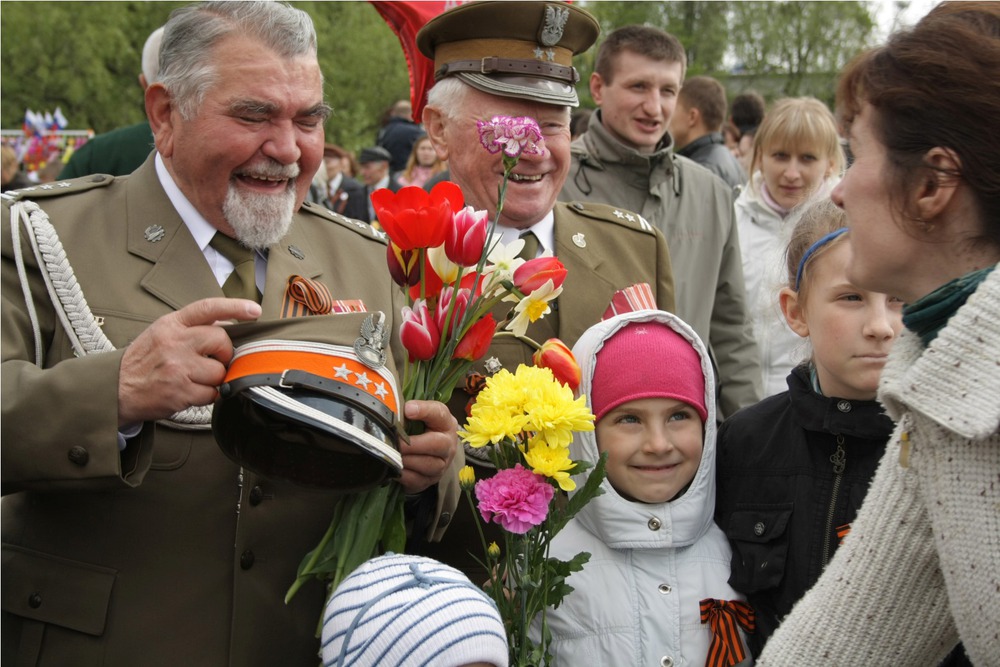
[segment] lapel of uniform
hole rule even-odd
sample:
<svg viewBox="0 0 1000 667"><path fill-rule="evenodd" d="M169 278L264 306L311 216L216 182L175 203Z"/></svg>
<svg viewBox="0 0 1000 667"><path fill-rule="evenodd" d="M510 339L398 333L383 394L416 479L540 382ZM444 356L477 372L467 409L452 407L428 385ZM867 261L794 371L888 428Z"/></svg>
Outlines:
<svg viewBox="0 0 1000 667"><path fill-rule="evenodd" d="M151 268L140 281L142 289L177 310L197 299L223 295L213 273L190 233L162 188L156 174L153 155L129 177L126 210L127 219L128 251L153 263Z"/></svg>
<svg viewBox="0 0 1000 667"><path fill-rule="evenodd" d="M314 279L322 275L323 271L316 245L310 241L308 231L304 225L304 216L297 213L289 231L283 239L269 249L265 287L262 303L263 318L279 317L289 276L296 275ZM335 295L334 286L326 284Z"/></svg>
<svg viewBox="0 0 1000 667"><path fill-rule="evenodd" d="M568 271L562 294L558 297L559 305L559 338L565 341L576 341L589 326L597 322L591 321L594 308L589 303L587 285L600 276L599 267L603 264L603 259L593 246L594 240L587 235L587 219L575 215L562 204L557 202L555 209L554 235L556 248L555 253ZM581 248L573 239L576 234L582 234L586 244ZM603 306L599 312L603 312Z"/></svg>

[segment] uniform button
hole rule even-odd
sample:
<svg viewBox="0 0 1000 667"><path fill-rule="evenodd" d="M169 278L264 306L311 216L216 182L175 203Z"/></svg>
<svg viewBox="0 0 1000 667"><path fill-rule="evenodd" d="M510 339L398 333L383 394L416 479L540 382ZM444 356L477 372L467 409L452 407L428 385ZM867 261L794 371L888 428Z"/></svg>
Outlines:
<svg viewBox="0 0 1000 667"><path fill-rule="evenodd" d="M259 505L262 501L264 497L264 493L261 487L258 485L252 488L249 494L249 501L252 506Z"/></svg>
<svg viewBox="0 0 1000 667"><path fill-rule="evenodd" d="M240 558L240 565L242 569L247 570L253 566L255 559L254 553L250 549L243 552Z"/></svg>
<svg viewBox="0 0 1000 667"><path fill-rule="evenodd" d="M36 609L40 607L42 603L42 596L36 592L29 595L28 604L32 609Z"/></svg>
<svg viewBox="0 0 1000 667"><path fill-rule="evenodd" d="M452 518L451 514L448 512L442 512L439 518L438 525L439 528L443 528L449 525Z"/></svg>
<svg viewBox="0 0 1000 667"><path fill-rule="evenodd" d="M89 453L83 446L73 446L68 452L68 457L71 462L81 467L86 465L89 460Z"/></svg>
<svg viewBox="0 0 1000 667"><path fill-rule="evenodd" d="M660 584L658 587L659 592L664 595L668 594L672 592L672 587L667 584Z"/></svg>
<svg viewBox="0 0 1000 667"><path fill-rule="evenodd" d="M583 211L585 207L583 203L578 202L572 203L572 207L576 210L581 211Z"/></svg>
<svg viewBox="0 0 1000 667"><path fill-rule="evenodd" d="M766 530L766 524L763 522L757 522L754 526L753 530L756 536L762 536Z"/></svg>
<svg viewBox="0 0 1000 667"><path fill-rule="evenodd" d="M660 661L661 667L673 667L674 661L672 657L668 656L663 656Z"/></svg>
<svg viewBox="0 0 1000 667"><path fill-rule="evenodd" d="M661 521L658 518L654 517L650 518L647 524L648 528L652 531L658 531L662 525Z"/></svg>
<svg viewBox="0 0 1000 667"><path fill-rule="evenodd" d="M848 413L852 411L852 404L846 400L842 400L837 403L837 407L841 412Z"/></svg>

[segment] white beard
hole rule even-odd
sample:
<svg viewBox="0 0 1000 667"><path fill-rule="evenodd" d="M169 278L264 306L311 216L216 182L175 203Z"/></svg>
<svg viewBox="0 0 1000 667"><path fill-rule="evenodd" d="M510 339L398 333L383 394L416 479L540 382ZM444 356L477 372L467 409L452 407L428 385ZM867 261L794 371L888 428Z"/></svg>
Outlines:
<svg viewBox="0 0 1000 667"><path fill-rule="evenodd" d="M234 183L230 183L223 206L223 214L235 233L236 239L249 248L257 250L265 250L279 241L284 237L291 225L296 201L295 178L299 171L297 165L282 166L275 164L247 170L251 174L272 177L285 177L289 179L288 187L282 193L266 194L245 191Z"/></svg>

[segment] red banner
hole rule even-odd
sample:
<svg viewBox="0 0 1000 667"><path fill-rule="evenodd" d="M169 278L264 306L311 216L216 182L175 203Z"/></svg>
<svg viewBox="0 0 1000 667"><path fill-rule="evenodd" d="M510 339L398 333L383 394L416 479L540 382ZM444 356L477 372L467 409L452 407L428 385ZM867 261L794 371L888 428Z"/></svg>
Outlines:
<svg viewBox="0 0 1000 667"><path fill-rule="evenodd" d="M416 44L416 36L420 29L434 17L455 6L463 4L464 0L400 1L381 1L369 0L397 36L401 44L409 71L411 100L413 111L413 121L421 123L422 108L426 105L427 92L434 83L433 62L421 54Z"/></svg>

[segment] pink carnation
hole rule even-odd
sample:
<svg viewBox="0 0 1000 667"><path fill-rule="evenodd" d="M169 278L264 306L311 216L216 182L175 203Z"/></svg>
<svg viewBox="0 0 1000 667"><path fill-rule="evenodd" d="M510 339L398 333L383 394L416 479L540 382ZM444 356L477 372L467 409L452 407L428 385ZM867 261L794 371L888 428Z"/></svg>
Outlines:
<svg viewBox="0 0 1000 667"><path fill-rule="evenodd" d="M475 489L479 510L485 522L493 521L511 533L523 534L544 521L554 494L554 488L544 480L543 476L535 474L518 464L513 468L499 470L494 477L477 481Z"/></svg>

